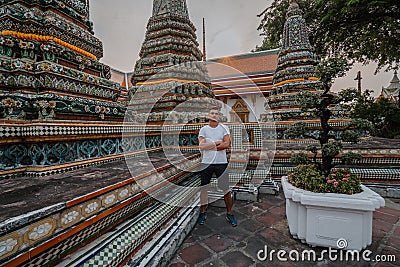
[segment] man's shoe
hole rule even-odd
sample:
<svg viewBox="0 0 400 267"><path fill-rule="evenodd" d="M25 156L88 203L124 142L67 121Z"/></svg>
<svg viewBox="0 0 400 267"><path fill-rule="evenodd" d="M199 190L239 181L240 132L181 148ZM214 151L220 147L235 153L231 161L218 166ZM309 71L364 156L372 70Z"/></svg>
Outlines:
<svg viewBox="0 0 400 267"><path fill-rule="evenodd" d="M237 225L237 222L233 214L227 214L226 217L227 221L234 227L238 226Z"/></svg>
<svg viewBox="0 0 400 267"><path fill-rule="evenodd" d="M200 214L197 221L199 225L203 225L205 223L207 215L206 213L200 213Z"/></svg>

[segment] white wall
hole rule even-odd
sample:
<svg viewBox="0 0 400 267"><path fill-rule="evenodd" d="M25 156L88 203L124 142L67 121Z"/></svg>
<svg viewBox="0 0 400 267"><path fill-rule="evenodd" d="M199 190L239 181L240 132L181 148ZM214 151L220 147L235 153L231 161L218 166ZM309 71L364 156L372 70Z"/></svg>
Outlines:
<svg viewBox="0 0 400 267"><path fill-rule="evenodd" d="M260 118L260 115L265 113L264 102L265 104L265 96L264 98L262 94L252 94L248 95L240 95L243 100L247 105L250 112L249 115L249 122L258 122ZM231 120L230 115L230 111L231 111L234 104L236 103L237 99L228 99L227 104L227 106L224 106L221 110L222 113L228 118L228 122L232 121Z"/></svg>

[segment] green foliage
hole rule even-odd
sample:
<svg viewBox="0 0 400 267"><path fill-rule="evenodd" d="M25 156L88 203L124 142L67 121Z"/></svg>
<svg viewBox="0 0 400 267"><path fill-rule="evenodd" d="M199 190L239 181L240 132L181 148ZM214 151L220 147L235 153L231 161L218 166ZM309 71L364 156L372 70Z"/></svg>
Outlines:
<svg viewBox="0 0 400 267"><path fill-rule="evenodd" d="M373 128L372 124L368 120L359 118L353 118L349 126L350 127L352 127L358 130L369 131L371 131Z"/></svg>
<svg viewBox="0 0 400 267"><path fill-rule="evenodd" d="M359 95L358 91L354 88L346 88L348 89L344 89L337 93L336 98L337 103L340 104L348 104L350 101L350 105L351 104L354 104L354 101L358 99ZM353 105L351 107L352 109Z"/></svg>
<svg viewBox="0 0 400 267"><path fill-rule="evenodd" d="M342 148L342 144L340 142L334 141L333 142L329 142L323 145L322 147L322 151L323 155L329 157L333 157L337 156L340 152Z"/></svg>
<svg viewBox="0 0 400 267"><path fill-rule="evenodd" d="M361 160L362 158L361 154L350 152L343 154L341 157L342 164L346 164L347 165L352 164Z"/></svg>
<svg viewBox="0 0 400 267"><path fill-rule="evenodd" d="M310 163L310 161L307 156L306 154L301 152L301 153L292 154L291 159L290 161L294 164L298 165L302 164L306 164Z"/></svg>
<svg viewBox="0 0 400 267"><path fill-rule="evenodd" d="M286 131L285 132L288 138L302 138L307 137L306 132L307 134L307 127L305 123L303 122L297 122L297 123L290 125Z"/></svg>
<svg viewBox="0 0 400 267"><path fill-rule="evenodd" d="M281 39L281 35L283 31L283 27L286 20L286 13L288 9L289 5L289 0L274 0L268 8L263 12L265 13L258 15L263 18L258 28L261 33L260 35L265 37L261 46L257 46L253 51L262 51L271 49L278 48ZM298 0L300 7L308 6L310 1L306 0Z"/></svg>
<svg viewBox="0 0 400 267"><path fill-rule="evenodd" d="M257 46L253 51L262 51L277 48L279 47L279 43L281 39L281 34L283 30L283 26L286 20L286 13L289 6L289 0L281 0L277 1L273 1L270 6L265 12L265 13L258 16L264 16L257 30L261 31L261 35L265 37L261 46Z"/></svg>
<svg viewBox="0 0 400 267"><path fill-rule="evenodd" d="M378 68L388 65L394 68L399 65L400 57L398 42L400 38L399 23L400 15L399 0L296 0L300 7L304 12L303 16L309 28L310 40L314 46L317 54L323 58L338 57L338 54L344 60L351 62L356 61L366 63L373 61L378 63ZM274 0L270 6L262 15L262 20L258 29L264 37L263 44L255 49L255 51L260 51L278 47L286 17L286 13L289 6L289 0Z"/></svg>
<svg viewBox="0 0 400 267"><path fill-rule="evenodd" d="M317 74L324 86L324 91L321 95L309 92L301 92L296 97L297 102L303 111L312 111L320 118L322 130L319 131L319 136L314 138L319 140L322 154L322 163L316 163L316 157L319 150L315 147L309 149L314 155L314 164L299 165L289 176L289 181L295 186L315 192L331 192L351 194L361 191L359 179L348 170L335 170L333 160L340 152L342 148L341 142L331 140L335 138L331 133L333 129L329 122L332 112L329 107L338 104L358 119L352 122L341 135L341 140L356 143L359 139L358 133L353 129L370 131L370 125L367 121L377 124L383 121L381 116L375 114L373 119L367 112L363 116L355 116L355 112L365 112L365 108L374 105L368 95L360 95L353 89L347 89L335 95L329 93L331 85L336 78L344 76L355 61L366 63L373 61L378 62L378 69L385 65L394 64L390 67L395 68L400 59L398 51L398 40L400 36L399 26L400 16L397 0L296 0L304 12L304 17L310 30L310 41L315 47L316 53L323 59L316 69ZM259 51L278 47L290 0L274 0L270 7L263 13L264 17L258 29L263 32L265 37L262 46L255 48ZM308 130L305 123L296 123L289 127L285 133L288 138L298 138L313 137L306 134ZM342 162L349 164L359 159L359 155L349 153L342 156ZM304 153L292 156L292 162L303 163L310 162ZM359 103L363 100L369 104L362 107ZM400 129L400 111L398 117L398 124ZM393 116L393 121L397 121L397 117Z"/></svg>
<svg viewBox="0 0 400 267"><path fill-rule="evenodd" d="M350 65L344 58L340 57L331 57L323 60L320 63L316 68L316 74L325 85L330 88L335 78L344 77L349 70L350 68Z"/></svg>
<svg viewBox="0 0 400 267"><path fill-rule="evenodd" d="M362 192L361 185L360 181L357 175L351 173L350 169L333 169L326 179L315 164L303 164L297 166L293 171L289 173L288 180L289 183L296 187L313 192L320 193L329 193L350 194L354 194Z"/></svg>
<svg viewBox="0 0 400 267"><path fill-rule="evenodd" d="M304 149L307 151L309 151L313 153L314 154L316 154L318 152L318 148L314 145L309 145Z"/></svg>
<svg viewBox="0 0 400 267"><path fill-rule="evenodd" d="M360 138L359 134L356 131L352 130L346 130L341 133L341 137L342 141L347 142L353 143L355 144L359 142Z"/></svg>
<svg viewBox="0 0 400 267"><path fill-rule="evenodd" d="M323 174L319 170L317 166L313 164L302 164L304 165L299 165L289 174L288 179L289 183L299 188L310 191L315 192L325 192L326 180Z"/></svg>
<svg viewBox="0 0 400 267"><path fill-rule="evenodd" d="M372 96L372 91L367 90L363 94L359 94L355 101L351 107L352 109L350 115L354 120L356 124L354 127L358 129L364 129L370 132L374 136L386 138L393 138L400 135L400 108L396 104L391 102L387 99L383 98L376 101Z"/></svg>
<svg viewBox="0 0 400 267"><path fill-rule="evenodd" d="M295 97L296 103L299 104L300 107L302 111L307 111L310 109L314 109L320 102L320 98L319 94L308 91L301 91L303 92L299 92Z"/></svg>

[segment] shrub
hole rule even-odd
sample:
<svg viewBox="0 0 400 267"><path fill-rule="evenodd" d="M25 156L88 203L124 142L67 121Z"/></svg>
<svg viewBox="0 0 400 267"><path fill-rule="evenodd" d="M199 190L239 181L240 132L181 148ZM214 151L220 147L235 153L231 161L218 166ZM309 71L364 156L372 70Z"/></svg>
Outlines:
<svg viewBox="0 0 400 267"><path fill-rule="evenodd" d="M289 173L288 182L294 186L308 191L319 193L329 193L352 194L360 193L362 191L361 186L360 180L357 175L352 173L349 169L332 169L331 173L326 177L322 174L317 165L313 164L301 164L296 167L293 171Z"/></svg>

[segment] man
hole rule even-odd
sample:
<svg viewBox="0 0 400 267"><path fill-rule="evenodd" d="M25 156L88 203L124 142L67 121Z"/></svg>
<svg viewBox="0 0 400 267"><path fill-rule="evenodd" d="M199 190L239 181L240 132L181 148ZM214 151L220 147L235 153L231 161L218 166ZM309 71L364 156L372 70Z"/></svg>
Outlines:
<svg viewBox="0 0 400 267"><path fill-rule="evenodd" d="M206 220L206 211L208 199L208 189L207 185L209 184L214 172L217 175L218 187L224 191L224 199L227 210L226 218L233 227L237 226L237 222L232 212L232 199L229 187L229 179L227 167L228 165L226 154L226 149L230 147L231 142L229 129L218 121L219 117L219 110L216 106L210 109L208 114L209 120L209 124L200 129L198 140L199 140L199 145L202 155L201 183L202 187L200 195L201 207L201 212L198 219L198 224L203 225Z"/></svg>

